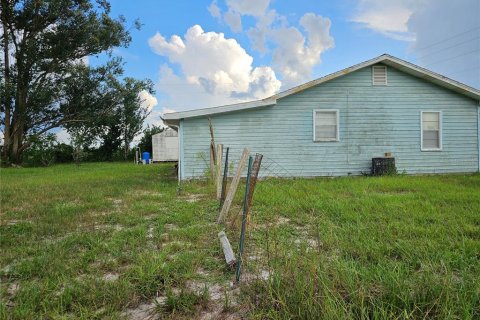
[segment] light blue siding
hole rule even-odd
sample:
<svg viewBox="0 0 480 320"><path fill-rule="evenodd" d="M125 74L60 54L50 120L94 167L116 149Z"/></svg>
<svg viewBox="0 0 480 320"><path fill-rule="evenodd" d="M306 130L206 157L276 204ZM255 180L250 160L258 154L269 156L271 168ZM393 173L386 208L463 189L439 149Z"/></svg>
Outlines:
<svg viewBox="0 0 480 320"><path fill-rule="evenodd" d="M264 155L265 162L261 172L264 175L301 176L331 176L366 173L370 171L372 157L383 156L385 152L391 152L396 159L397 169L402 172L419 173L475 172L479 169L478 101L469 98L388 67L388 86L372 86L371 66L278 100L277 105L211 116L215 134L215 141L229 147L231 160L237 161L244 147ZM181 169L182 179L203 176L208 166L210 137L207 117L185 118L182 124ZM339 142L313 142L313 109L338 109L340 118ZM421 111L442 111L443 151L421 151Z"/></svg>
<svg viewBox="0 0 480 320"><path fill-rule="evenodd" d="M180 180L184 179L185 175L185 166L183 165L184 161L184 130L185 126L183 125L184 121L185 120L180 120L179 127L179 161L178 176L179 180Z"/></svg>

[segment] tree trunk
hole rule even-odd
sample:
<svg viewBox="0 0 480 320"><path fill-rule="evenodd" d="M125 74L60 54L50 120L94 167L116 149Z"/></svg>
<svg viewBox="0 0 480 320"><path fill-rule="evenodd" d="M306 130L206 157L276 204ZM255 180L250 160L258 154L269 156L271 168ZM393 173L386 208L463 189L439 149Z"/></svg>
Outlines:
<svg viewBox="0 0 480 320"><path fill-rule="evenodd" d="M2 22L3 31L4 35L3 47L4 53L4 64L5 94L3 103L5 108L4 127L4 133L2 154L2 158L5 162L9 163L9 156L11 140L11 110L10 77L9 54L9 42L8 29L4 16Z"/></svg>
<svg viewBox="0 0 480 320"><path fill-rule="evenodd" d="M124 160L127 160L128 156L129 146L129 144L127 136L127 131L128 130L124 129Z"/></svg>
<svg viewBox="0 0 480 320"><path fill-rule="evenodd" d="M17 97L15 105L16 105L15 111L13 117L13 122L12 133L11 135L13 139L11 148L10 157L11 161L15 164L21 164L22 160L22 156L24 149L25 114L27 101L27 91L26 86L22 87L19 80L17 87Z"/></svg>

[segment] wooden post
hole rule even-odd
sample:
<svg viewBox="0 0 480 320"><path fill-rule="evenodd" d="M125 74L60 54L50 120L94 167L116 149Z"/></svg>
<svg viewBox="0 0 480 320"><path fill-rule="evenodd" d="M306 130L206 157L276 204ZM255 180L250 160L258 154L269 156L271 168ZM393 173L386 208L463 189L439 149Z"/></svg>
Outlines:
<svg viewBox="0 0 480 320"><path fill-rule="evenodd" d="M222 186L222 177L221 172L222 164L223 148L223 144L218 144L217 147L217 151L216 156L217 154L216 163L216 173L215 171L216 180L215 178L216 184L217 193L216 195L218 200L220 200L221 196Z"/></svg>
<svg viewBox="0 0 480 320"><path fill-rule="evenodd" d="M228 173L228 161L229 151L229 147L227 147L226 151L226 155L225 160L223 177L221 194L220 201L219 209L220 211L222 207L225 200L226 189L227 185Z"/></svg>
<svg viewBox="0 0 480 320"><path fill-rule="evenodd" d="M232 180L230 187L218 218L217 223L221 223L228 212L232 203L234 197L241 177L241 175L249 154L248 147L243 150L242 156L238 164L235 176Z"/></svg>
<svg viewBox="0 0 480 320"><path fill-rule="evenodd" d="M243 205L242 225L241 230L239 245L239 249L237 262L236 269L236 281L239 282L241 273L242 256L244 249L247 217L249 208L249 199L248 199L250 184L250 177L252 166L253 160L251 156L249 158L247 178L245 189Z"/></svg>
<svg viewBox="0 0 480 320"><path fill-rule="evenodd" d="M231 268L233 268L236 262L234 254L229 241L224 231L222 231L218 233L218 235L224 254L227 265Z"/></svg>
<svg viewBox="0 0 480 320"><path fill-rule="evenodd" d="M255 156L255 160L254 160L250 176L250 185L248 197L248 202L249 208L252 204L253 196L256 185L261 164L263 157L263 155L257 153Z"/></svg>
<svg viewBox="0 0 480 320"><path fill-rule="evenodd" d="M210 168L212 179L215 183L215 173L216 155L216 148L215 144L213 128L211 120L211 118L208 118L210 134L211 135L210 152Z"/></svg>

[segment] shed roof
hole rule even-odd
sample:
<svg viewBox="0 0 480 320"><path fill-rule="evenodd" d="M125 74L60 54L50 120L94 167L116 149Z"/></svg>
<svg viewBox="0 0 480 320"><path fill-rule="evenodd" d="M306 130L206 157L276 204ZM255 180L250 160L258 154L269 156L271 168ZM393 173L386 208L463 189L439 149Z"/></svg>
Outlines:
<svg viewBox="0 0 480 320"><path fill-rule="evenodd" d="M264 99L241 103L187 111L170 113L164 114L163 119L168 125L176 125L180 119L203 116L236 111L274 105L276 104L277 100L302 91L312 87L348 74L358 70L378 63L382 63L395 68L413 76L424 79L438 85L474 99L480 101L480 91L474 88L434 72L393 56L386 54L377 57L352 66L292 88Z"/></svg>

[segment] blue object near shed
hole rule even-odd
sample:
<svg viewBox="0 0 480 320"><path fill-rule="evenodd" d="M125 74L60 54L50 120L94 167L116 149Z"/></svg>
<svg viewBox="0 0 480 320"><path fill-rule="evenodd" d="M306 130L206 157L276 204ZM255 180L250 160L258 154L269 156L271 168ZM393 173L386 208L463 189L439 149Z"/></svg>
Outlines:
<svg viewBox="0 0 480 320"><path fill-rule="evenodd" d="M150 160L150 153L148 152L143 152L142 155L142 159L145 164L149 164Z"/></svg>

